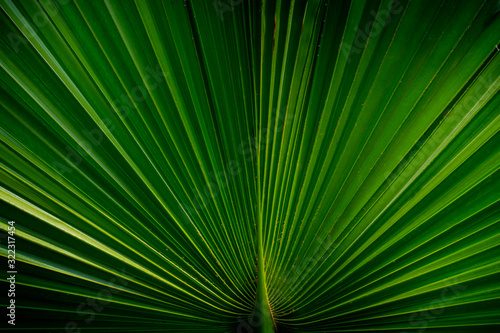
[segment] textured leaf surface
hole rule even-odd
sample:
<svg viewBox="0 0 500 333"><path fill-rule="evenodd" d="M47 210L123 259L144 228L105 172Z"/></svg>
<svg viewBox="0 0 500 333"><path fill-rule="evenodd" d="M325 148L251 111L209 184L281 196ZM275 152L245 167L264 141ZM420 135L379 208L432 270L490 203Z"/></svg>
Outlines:
<svg viewBox="0 0 500 333"><path fill-rule="evenodd" d="M1 320L5 329L57 332L348 332L497 332L500 328L500 25L498 1L442 0L251 1L61 0L1 0L0 61L0 218L2 262L7 263L9 221L16 220L16 326ZM10 289L4 278L2 293Z"/></svg>

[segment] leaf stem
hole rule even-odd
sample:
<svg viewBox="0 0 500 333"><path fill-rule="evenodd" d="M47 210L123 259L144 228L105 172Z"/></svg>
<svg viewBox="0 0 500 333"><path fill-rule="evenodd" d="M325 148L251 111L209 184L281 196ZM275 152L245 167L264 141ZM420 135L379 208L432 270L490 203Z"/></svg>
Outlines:
<svg viewBox="0 0 500 333"><path fill-rule="evenodd" d="M256 306L254 312L254 317L256 317L256 323L260 324L257 331L263 333L273 333L275 326L270 307L267 295L266 281L266 277L264 265L265 261L263 248L262 231L262 223L261 216L259 213L259 220L257 234L258 255L257 270L258 268L257 277L257 289Z"/></svg>

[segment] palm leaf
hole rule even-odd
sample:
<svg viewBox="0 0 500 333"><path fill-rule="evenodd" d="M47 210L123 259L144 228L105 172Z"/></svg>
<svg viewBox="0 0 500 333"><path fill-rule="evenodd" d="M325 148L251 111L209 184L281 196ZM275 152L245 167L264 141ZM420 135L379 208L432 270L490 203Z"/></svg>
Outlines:
<svg viewBox="0 0 500 333"><path fill-rule="evenodd" d="M1 0L0 151L2 255L8 275L15 274L15 326L3 319L5 329L22 331L93 332L313 332L494 332L500 328L500 105L499 8L496 1L364 0L255 1L57 0L23 1ZM8 262L9 244L16 246L15 267Z"/></svg>

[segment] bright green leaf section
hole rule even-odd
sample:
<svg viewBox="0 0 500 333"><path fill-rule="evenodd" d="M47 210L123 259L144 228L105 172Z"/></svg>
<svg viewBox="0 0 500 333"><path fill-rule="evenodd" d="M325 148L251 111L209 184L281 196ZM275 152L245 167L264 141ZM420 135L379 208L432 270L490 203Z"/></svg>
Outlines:
<svg viewBox="0 0 500 333"><path fill-rule="evenodd" d="M497 0L310 0L306 1L100 0L0 0L0 220L2 261L6 263L15 243L16 326L1 320L5 330L44 332L401 332L497 332L500 328L500 8Z"/></svg>

